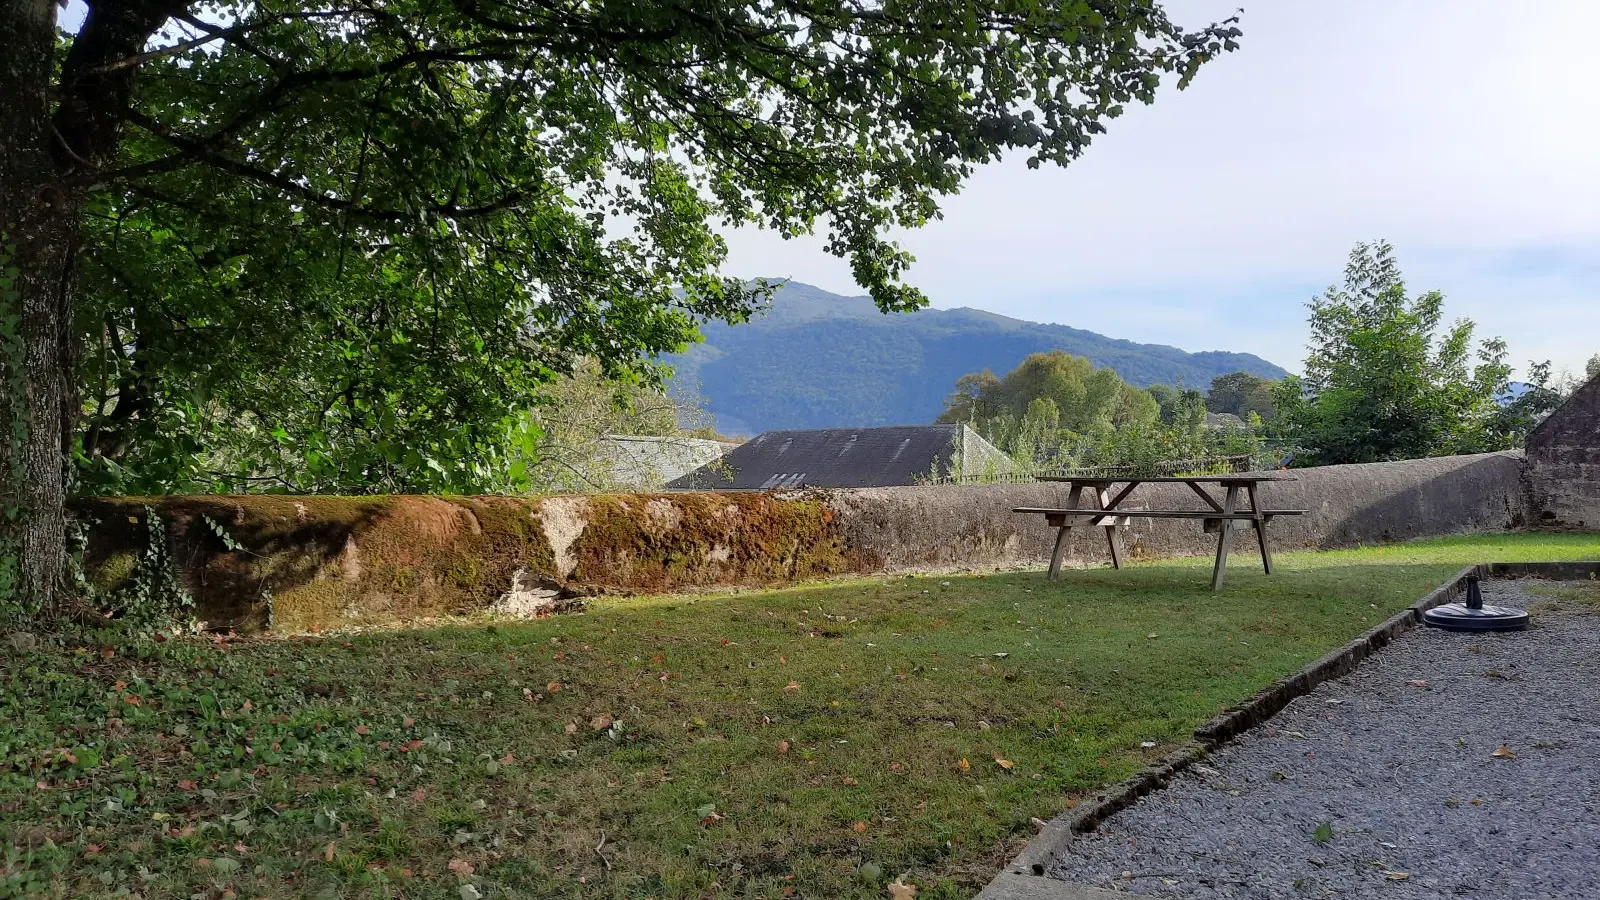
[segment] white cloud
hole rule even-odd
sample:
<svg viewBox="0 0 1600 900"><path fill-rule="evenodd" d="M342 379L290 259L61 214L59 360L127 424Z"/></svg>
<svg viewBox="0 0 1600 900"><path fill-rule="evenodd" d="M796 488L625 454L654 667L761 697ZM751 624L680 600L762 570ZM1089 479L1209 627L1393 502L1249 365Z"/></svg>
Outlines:
<svg viewBox="0 0 1600 900"><path fill-rule="evenodd" d="M1243 49L1206 67L1188 92L1168 91L1153 107L1132 109L1070 169L1029 172L1017 159L983 169L945 208L945 219L901 239L920 260L909 276L941 306L969 305L1195 349L1253 350L1292 368L1302 354L1305 299L1341 275L1346 253L1356 241L1386 237L1395 244L1413 288L1444 290L1449 314L1477 318L1483 332L1506 336L1516 360L1548 357L1577 370L1600 345L1600 267L1569 264L1571 254L1600 260L1600 164L1600 92L1594 91L1587 43L1600 27L1600 4L1574 0L1509 5L1488 0L1363 0L1327 5L1276 1L1245 10ZM856 292L846 266L826 256L819 241L784 242L769 234L742 232L730 236L734 272L792 276L833 290ZM1231 4L1189 0L1168 5L1177 21L1197 24L1231 14Z"/></svg>

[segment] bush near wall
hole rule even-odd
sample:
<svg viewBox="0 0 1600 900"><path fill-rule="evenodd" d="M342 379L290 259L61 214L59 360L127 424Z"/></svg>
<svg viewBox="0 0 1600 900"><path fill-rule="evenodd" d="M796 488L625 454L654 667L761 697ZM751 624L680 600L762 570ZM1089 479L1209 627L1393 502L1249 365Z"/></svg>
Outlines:
<svg viewBox="0 0 1600 900"><path fill-rule="evenodd" d="M171 581L192 599L195 615L212 627L290 632L485 610L520 599L552 600L577 591L663 591L707 585L765 585L841 573L849 567L833 527L833 513L822 501L757 494L672 494L541 498L385 496L381 497L271 496L84 499L73 504L74 516L87 528L84 570L95 600L114 612L130 587L152 579L140 566L169 565ZM165 535L165 553L149 552L156 535Z"/></svg>

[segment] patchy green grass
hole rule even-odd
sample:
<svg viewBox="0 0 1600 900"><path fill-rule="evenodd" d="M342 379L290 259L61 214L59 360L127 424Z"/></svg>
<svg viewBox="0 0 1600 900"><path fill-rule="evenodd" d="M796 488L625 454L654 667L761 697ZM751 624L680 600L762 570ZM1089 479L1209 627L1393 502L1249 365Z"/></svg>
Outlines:
<svg viewBox="0 0 1600 900"><path fill-rule="evenodd" d="M1512 535L1445 540L1344 552L1283 555L1280 575L1268 579L1239 558L1222 593L1209 592L1205 559L1069 572L1053 585L1037 573L849 580L773 591L599 600L588 613L522 624L472 625L299 640L119 642L0 658L0 850L0 896L112 897L688 898L877 897L902 872L924 898L969 897L1045 820L1167 750L1214 713L1366 629L1472 561L1600 558L1600 536Z"/></svg>

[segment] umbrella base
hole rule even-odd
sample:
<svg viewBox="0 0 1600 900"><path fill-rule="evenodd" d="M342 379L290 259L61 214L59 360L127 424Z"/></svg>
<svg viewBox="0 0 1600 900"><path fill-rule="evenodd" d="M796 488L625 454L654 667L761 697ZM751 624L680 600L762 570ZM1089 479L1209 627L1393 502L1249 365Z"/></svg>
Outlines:
<svg viewBox="0 0 1600 900"><path fill-rule="evenodd" d="M1487 605L1473 609L1462 603L1450 603L1425 611L1422 616L1424 623L1430 626L1452 631L1499 631L1522 630L1527 628L1529 617L1526 611L1513 608Z"/></svg>

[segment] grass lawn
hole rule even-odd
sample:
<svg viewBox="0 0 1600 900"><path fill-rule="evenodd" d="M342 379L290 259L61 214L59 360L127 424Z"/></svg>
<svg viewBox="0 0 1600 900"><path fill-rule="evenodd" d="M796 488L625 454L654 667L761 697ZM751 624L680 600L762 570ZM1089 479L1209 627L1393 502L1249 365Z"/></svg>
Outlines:
<svg viewBox="0 0 1600 900"><path fill-rule="evenodd" d="M1052 585L1040 573L859 579L769 591L597 600L588 612L528 623L468 625L292 640L125 642L0 656L0 897L29 893L63 897L750 898L887 897L886 884L903 873L921 898L969 897L1047 819L1182 741L1215 712L1358 634L1469 562L1600 558L1600 535L1498 535L1316 554L1282 554L1280 574L1268 579L1239 557L1222 592L1208 591L1209 558L1070 572Z"/></svg>

